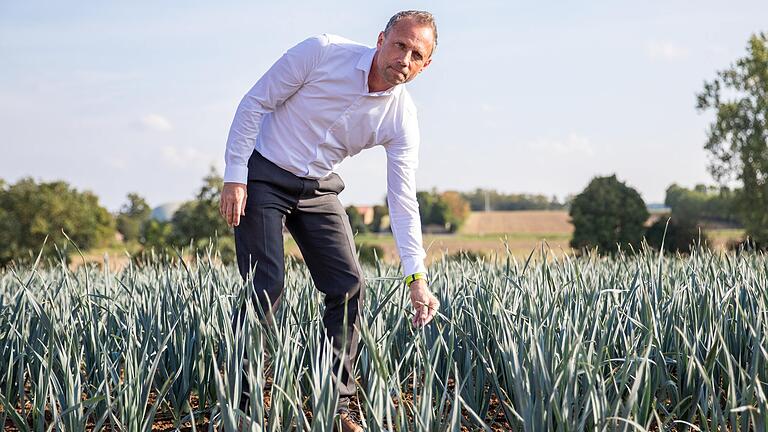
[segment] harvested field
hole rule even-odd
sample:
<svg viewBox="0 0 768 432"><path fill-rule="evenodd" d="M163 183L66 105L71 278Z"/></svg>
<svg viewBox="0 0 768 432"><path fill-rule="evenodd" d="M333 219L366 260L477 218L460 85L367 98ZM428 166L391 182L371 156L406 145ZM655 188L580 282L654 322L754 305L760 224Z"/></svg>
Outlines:
<svg viewBox="0 0 768 432"><path fill-rule="evenodd" d="M503 233L515 233L548 234L557 233L570 235L573 231L573 225L569 222L570 218L567 211L490 211L488 212L472 212L467 220L460 230L460 234L471 235L479 235Z"/></svg>

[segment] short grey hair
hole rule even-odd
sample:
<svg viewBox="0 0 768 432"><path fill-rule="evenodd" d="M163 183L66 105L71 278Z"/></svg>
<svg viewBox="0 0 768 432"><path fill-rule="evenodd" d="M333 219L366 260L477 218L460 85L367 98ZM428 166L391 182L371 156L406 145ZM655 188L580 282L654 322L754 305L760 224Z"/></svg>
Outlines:
<svg viewBox="0 0 768 432"><path fill-rule="evenodd" d="M407 10L405 11L401 11L392 16L388 22L384 30L384 34L387 35L397 22L408 17L414 19L417 23L430 26L433 32L434 39L433 52L437 47L437 43L438 33L434 17L430 12L415 10Z"/></svg>

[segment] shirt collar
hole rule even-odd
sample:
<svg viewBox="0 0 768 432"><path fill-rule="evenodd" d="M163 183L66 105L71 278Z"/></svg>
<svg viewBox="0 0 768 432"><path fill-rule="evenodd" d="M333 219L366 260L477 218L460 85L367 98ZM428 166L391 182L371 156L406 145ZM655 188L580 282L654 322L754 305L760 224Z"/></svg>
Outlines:
<svg viewBox="0 0 768 432"><path fill-rule="evenodd" d="M364 80L362 88L365 94L373 96L384 96L392 94L400 85L396 85L386 90L378 92L368 92L368 79L372 64L373 58L376 52L376 48L374 47L363 52L356 66L360 70L364 71Z"/></svg>

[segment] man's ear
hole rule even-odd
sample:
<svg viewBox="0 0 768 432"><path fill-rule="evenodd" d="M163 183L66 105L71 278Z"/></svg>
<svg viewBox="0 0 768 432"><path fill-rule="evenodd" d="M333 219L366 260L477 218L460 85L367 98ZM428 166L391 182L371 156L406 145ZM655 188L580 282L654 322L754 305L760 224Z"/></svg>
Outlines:
<svg viewBox="0 0 768 432"><path fill-rule="evenodd" d="M385 35L383 31L379 33L377 41L377 49L380 49L382 46L384 41Z"/></svg>
<svg viewBox="0 0 768 432"><path fill-rule="evenodd" d="M421 69L423 70L427 68L431 63L432 62L432 58L430 57L425 63L422 67Z"/></svg>

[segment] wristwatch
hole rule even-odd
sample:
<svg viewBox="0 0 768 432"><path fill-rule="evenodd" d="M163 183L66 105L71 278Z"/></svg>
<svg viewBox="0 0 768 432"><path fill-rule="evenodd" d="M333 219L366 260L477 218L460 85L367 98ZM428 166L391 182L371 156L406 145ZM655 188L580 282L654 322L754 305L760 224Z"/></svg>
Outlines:
<svg viewBox="0 0 768 432"><path fill-rule="evenodd" d="M424 279L429 285L428 277L426 273L415 273L413 274L408 276L404 278L404 281L407 286L410 287L411 283L416 280L420 279Z"/></svg>

